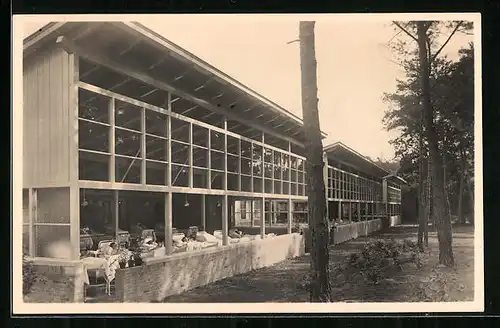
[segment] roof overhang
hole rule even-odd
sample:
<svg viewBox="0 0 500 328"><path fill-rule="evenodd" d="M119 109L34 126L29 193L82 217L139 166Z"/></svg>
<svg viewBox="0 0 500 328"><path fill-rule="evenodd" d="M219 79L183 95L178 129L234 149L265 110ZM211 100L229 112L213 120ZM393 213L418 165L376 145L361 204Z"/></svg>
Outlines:
<svg viewBox="0 0 500 328"><path fill-rule="evenodd" d="M193 102L225 115L228 119L240 122L269 134L302 146L306 143L302 120L285 109L230 77L204 61L142 25L134 22L59 22L50 23L24 40L24 58L28 57L44 48L58 45L96 64L119 70L124 74L160 89L171 92L179 97L188 96ZM322 138L327 137L326 133L322 132Z"/></svg>
<svg viewBox="0 0 500 328"><path fill-rule="evenodd" d="M381 167L358 152L344 144L340 142L335 143L331 144L324 147L324 150L327 155L327 157L333 160L337 160L353 167L360 171L371 175L379 178L383 178L391 173L385 169Z"/></svg>
<svg viewBox="0 0 500 328"><path fill-rule="evenodd" d="M384 179L394 182L398 184L403 184L407 185L409 183L406 180L401 177L396 175L397 174L390 174L386 176L385 175Z"/></svg>

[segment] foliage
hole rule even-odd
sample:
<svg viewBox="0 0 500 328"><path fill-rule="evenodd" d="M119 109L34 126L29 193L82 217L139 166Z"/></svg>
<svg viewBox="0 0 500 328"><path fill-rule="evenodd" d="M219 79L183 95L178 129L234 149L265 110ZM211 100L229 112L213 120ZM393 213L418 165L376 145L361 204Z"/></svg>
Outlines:
<svg viewBox="0 0 500 328"><path fill-rule="evenodd" d="M26 256L23 256L23 295L27 295L30 291L32 286L34 285L38 278L34 267L32 261L27 259Z"/></svg>
<svg viewBox="0 0 500 328"><path fill-rule="evenodd" d="M452 204L456 204L459 193L459 187L460 177L465 176L468 180L466 186L472 191L473 164L474 106L474 46L470 44L459 51L460 59L454 62L444 57L435 57L432 63L430 76L431 98L434 115L434 122L441 152L446 166L446 189ZM383 122L388 131L398 131L399 135L390 141L395 150L396 157L400 160L399 173L416 188L419 178L419 148L420 116L422 112L421 95L421 88L419 78L420 72L416 54L416 47L409 47L408 38L397 40L392 49L402 57L400 61L405 73L404 78L398 80L395 92L385 94L384 99L389 106L385 114ZM434 22L430 27L428 33L432 52L436 53L442 45L438 43L441 34L440 29L456 26L451 22ZM424 138L424 172L428 172L426 155L428 150L427 142ZM462 23L458 30L465 33L471 28L470 23ZM402 26L414 34L414 25L410 22Z"/></svg>
<svg viewBox="0 0 500 328"><path fill-rule="evenodd" d="M366 280L373 283L378 283L384 276L385 271L392 268L402 269L402 265L407 262L415 263L418 266L420 266L417 244L410 240L406 240L403 242L397 242L393 239L389 240L380 240L366 244L360 253L354 253L349 256L347 260L348 268L359 271Z"/></svg>

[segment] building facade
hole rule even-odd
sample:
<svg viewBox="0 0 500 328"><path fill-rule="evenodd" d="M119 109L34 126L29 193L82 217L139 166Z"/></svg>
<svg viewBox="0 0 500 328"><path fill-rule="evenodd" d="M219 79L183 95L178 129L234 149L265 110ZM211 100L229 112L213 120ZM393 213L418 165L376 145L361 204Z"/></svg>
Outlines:
<svg viewBox="0 0 500 328"><path fill-rule="evenodd" d="M137 23L111 22L69 22L50 24L24 41L23 134L23 247L26 254L34 258L43 257L77 260L80 256L82 228L96 236L117 236L123 231L129 232L140 226L153 229L166 240L171 240L174 231L196 226L211 233L215 230L222 231L223 245L229 244L228 230L233 227L257 227L262 236L271 228L290 234L294 224L307 222L306 193L305 138L299 118L216 69L195 56ZM402 181L341 143L325 147L325 180L329 219L349 222L399 214ZM172 244L166 243L166 254L172 254ZM49 246L55 244L68 246L56 250Z"/></svg>

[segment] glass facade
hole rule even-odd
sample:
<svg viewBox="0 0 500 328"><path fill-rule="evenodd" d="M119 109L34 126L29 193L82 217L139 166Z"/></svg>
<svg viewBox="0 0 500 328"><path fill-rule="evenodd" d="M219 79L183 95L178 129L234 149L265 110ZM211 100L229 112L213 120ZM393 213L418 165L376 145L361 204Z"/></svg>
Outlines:
<svg viewBox="0 0 500 328"><path fill-rule="evenodd" d="M227 190L245 192L299 196L305 196L305 174L304 157L231 132L223 128L205 123L138 100L107 92L103 93L96 87L82 83L79 89L79 179L89 181L116 182L133 184Z"/></svg>

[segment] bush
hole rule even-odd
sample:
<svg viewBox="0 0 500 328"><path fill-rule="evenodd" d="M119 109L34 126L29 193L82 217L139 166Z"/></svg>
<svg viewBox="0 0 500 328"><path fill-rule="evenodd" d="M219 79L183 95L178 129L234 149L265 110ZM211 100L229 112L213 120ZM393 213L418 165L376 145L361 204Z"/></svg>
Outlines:
<svg viewBox="0 0 500 328"><path fill-rule="evenodd" d="M392 239L390 240L380 240L366 244L361 252L351 254L346 260L346 268L348 269L359 271L364 278L370 282L377 283L382 279L385 271L391 268L402 269L402 264L409 262L415 263L419 267L418 249L417 244L409 240L405 240L402 244Z"/></svg>
<svg viewBox="0 0 500 328"><path fill-rule="evenodd" d="M28 260L24 255L23 257L23 295L25 295L29 293L31 289L31 288L37 280L37 278L35 270L32 261Z"/></svg>

